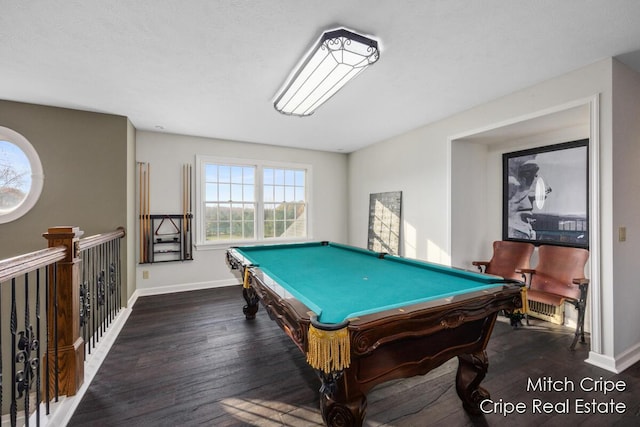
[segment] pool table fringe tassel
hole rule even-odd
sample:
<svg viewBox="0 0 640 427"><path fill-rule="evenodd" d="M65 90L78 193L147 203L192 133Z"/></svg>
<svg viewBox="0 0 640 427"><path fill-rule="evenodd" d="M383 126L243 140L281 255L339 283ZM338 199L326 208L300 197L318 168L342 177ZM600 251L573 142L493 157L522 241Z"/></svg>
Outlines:
<svg viewBox="0 0 640 427"><path fill-rule="evenodd" d="M247 267L245 267L244 271L244 275L243 288L247 289L248 288L250 287L250 283L249 268Z"/></svg>
<svg viewBox="0 0 640 427"><path fill-rule="evenodd" d="M347 327L335 330L323 330L310 325L308 333L308 344L307 361L312 368L328 373L340 371L346 368L350 365L350 345L349 332Z"/></svg>

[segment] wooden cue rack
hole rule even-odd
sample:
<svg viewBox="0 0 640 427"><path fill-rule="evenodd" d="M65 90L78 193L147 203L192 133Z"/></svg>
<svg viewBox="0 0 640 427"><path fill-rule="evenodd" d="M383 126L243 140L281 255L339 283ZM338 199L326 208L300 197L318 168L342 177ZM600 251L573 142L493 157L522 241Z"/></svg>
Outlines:
<svg viewBox="0 0 640 427"><path fill-rule="evenodd" d="M149 163L138 162L139 194L139 225L140 235L139 246L139 264L193 260L192 223L193 218L192 209L192 168L190 164L183 165L181 178L182 182L182 190L181 201L182 213L166 214L150 214L150 183L151 167Z"/></svg>

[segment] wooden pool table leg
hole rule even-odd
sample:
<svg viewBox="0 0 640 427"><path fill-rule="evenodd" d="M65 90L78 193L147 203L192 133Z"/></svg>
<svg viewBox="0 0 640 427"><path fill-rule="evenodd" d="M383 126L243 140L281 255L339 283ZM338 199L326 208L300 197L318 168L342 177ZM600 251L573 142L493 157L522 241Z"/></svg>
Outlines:
<svg viewBox="0 0 640 427"><path fill-rule="evenodd" d="M349 426L358 427L362 427L367 405L366 396L358 390L351 389L349 395L346 394L346 384L343 371L339 373L325 374L317 371L322 383L320 391L320 408L324 423L329 427L345 427Z"/></svg>
<svg viewBox="0 0 640 427"><path fill-rule="evenodd" d="M458 356L459 362L456 379L456 390L458 395L462 401L464 409L468 412L475 415L481 414L479 406L482 401L490 397L488 391L481 387L479 385L484 378L488 368L488 357L484 350L480 352L469 354L465 354Z"/></svg>
<svg viewBox="0 0 640 427"><path fill-rule="evenodd" d="M246 288L243 288L243 296L247 304L243 308L243 312L245 315L246 319L254 319L258 310L259 306L259 298L254 289L250 287Z"/></svg>
<svg viewBox="0 0 640 427"><path fill-rule="evenodd" d="M329 427L342 427L347 426L362 427L367 404L365 395L359 396L346 403L337 402L327 395L322 392L320 402L320 407L324 423Z"/></svg>

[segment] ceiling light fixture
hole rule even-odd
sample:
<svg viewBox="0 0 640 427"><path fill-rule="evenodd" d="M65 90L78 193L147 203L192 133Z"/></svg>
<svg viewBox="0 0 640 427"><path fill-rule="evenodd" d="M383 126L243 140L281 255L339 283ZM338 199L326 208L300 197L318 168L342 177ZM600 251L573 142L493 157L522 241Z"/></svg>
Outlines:
<svg viewBox="0 0 640 427"><path fill-rule="evenodd" d="M374 40L344 28L325 32L295 71L274 102L275 110L288 115L307 116L311 114L347 83L379 59L378 41Z"/></svg>

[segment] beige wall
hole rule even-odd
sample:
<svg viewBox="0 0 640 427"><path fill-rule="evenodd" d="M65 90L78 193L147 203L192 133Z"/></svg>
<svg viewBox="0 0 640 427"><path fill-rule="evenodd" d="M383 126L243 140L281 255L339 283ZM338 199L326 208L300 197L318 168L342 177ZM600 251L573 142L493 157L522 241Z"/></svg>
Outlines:
<svg viewBox="0 0 640 427"><path fill-rule="evenodd" d="M115 229L119 226L127 226L130 219L127 214L128 146L133 144L129 121L126 117L5 101L0 101L0 125L14 130L28 139L39 155L44 173L44 186L40 197L33 209L22 217L10 223L0 224L0 259L44 248L47 244L42 235L50 226L65 225L79 226L87 236ZM126 260L126 244L123 248Z"/></svg>

